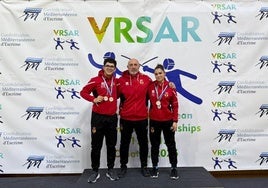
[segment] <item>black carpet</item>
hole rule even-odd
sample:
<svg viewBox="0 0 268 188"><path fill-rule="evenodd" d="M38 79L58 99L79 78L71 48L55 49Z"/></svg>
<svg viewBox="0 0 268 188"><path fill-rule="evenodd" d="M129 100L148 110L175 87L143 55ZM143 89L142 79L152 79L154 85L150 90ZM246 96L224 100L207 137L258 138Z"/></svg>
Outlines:
<svg viewBox="0 0 268 188"><path fill-rule="evenodd" d="M23 176L25 177L1 177L0 180L0 188L76 188L76 186L75 185L80 176L81 175L75 175L71 176L67 175L57 176L59 175L53 176L54 175L48 176L41 175L39 176L29 177Z"/></svg>
<svg viewBox="0 0 268 188"><path fill-rule="evenodd" d="M159 168L159 178L155 179L148 177L143 177L141 173L139 168L134 168L128 169L126 176L122 178L117 181L112 181L107 178L105 174L107 170L104 169L100 170L101 178L95 183L90 183L90 187L94 188L94 187L98 188L102 187L109 188L139 188L137 187L144 188L192 188L196 187L203 188L223 188L222 184L218 182L216 178L215 178L206 170L202 167L179 167L178 170L178 174L180 178L177 180L173 180L169 178L170 168ZM76 185L80 188L89 186L89 183L86 183L91 171L89 169L85 169L83 173L77 182Z"/></svg>
<svg viewBox="0 0 268 188"><path fill-rule="evenodd" d="M101 169L100 172L101 176L96 183L88 183L87 180L90 174L91 170L85 169L82 174L72 175L57 175L45 176L43 175L31 177L11 177L0 177L0 188L89 188L87 187L94 188L94 187L101 188L223 188L223 185L206 170L202 167L178 167L178 174L180 178L177 180L173 180L169 178L170 168L159 168L159 176L156 180L149 177L143 177L141 173L139 168L129 168L125 177L120 179L117 181L112 181L108 179L105 175L107 169Z"/></svg>
<svg viewBox="0 0 268 188"><path fill-rule="evenodd" d="M159 179L144 178L141 174L139 169L129 169L125 178L115 182L112 182L105 177L106 169L101 169L101 177L96 184L88 184L87 181L90 169L85 169L83 173L75 174L61 174L39 175L34 174L14 175L0 174L0 188L89 188L93 187L104 188L108 187L123 188L129 188L133 187L142 188L159 187L163 188L174 187L178 188L199 187L214 188L218 187L231 188L263 188L268 187L268 178L267 174L257 174L235 175L231 173L228 177L220 176L216 175L216 179L202 167L179 167L178 171L181 179L176 180L169 180L169 168L160 168Z"/></svg>

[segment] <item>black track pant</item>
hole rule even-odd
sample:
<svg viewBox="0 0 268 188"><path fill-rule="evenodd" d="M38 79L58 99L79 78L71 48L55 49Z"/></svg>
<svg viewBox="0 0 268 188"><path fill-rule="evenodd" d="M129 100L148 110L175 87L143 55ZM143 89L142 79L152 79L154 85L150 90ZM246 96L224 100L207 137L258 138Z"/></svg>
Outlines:
<svg viewBox="0 0 268 188"><path fill-rule="evenodd" d="M117 123L118 119L117 114L111 116L103 115L93 112L92 111L91 128L91 145L92 149L91 151L92 169L96 171L100 166L100 161L101 149L103 144L103 140L105 136L107 151L107 163L108 169L110 169L114 167L115 158L116 152L116 148L115 148L117 141Z"/></svg>
<svg viewBox="0 0 268 188"><path fill-rule="evenodd" d="M158 121L150 120L150 133L151 151L151 155L152 163L154 167L158 166L159 158L159 149L161 141L161 133L163 130L164 140L168 150L168 154L170 163L172 167L177 167L177 153L175 139L175 132L174 132L170 129L173 123L173 121Z"/></svg>
<svg viewBox="0 0 268 188"><path fill-rule="evenodd" d="M140 157L141 167L147 167L148 149L148 119L136 121L132 121L121 119L120 122L121 133L120 152L120 159L121 167L123 167L127 165L128 161L129 151L129 147L133 131L134 130L135 130L137 138L139 145L139 149Z"/></svg>

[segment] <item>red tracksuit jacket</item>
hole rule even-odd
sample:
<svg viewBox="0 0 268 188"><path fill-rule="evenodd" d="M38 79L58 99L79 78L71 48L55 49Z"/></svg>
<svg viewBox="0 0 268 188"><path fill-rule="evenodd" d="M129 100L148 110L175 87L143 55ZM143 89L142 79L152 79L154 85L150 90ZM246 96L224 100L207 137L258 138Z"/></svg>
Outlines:
<svg viewBox="0 0 268 188"><path fill-rule="evenodd" d="M173 120L173 122L177 122L178 120L178 103L177 94L175 89L169 87L169 82L165 80L163 84L164 85L158 85L158 81L155 81L149 86L148 93L150 101L150 106L149 115L150 119L157 121L164 121ZM156 87L158 90L158 96L160 96L162 92L167 85L167 88L163 94L163 95L160 101L161 103L161 107L162 108L158 109L156 103L158 99L157 100L157 96Z"/></svg>
<svg viewBox="0 0 268 188"><path fill-rule="evenodd" d="M143 120L148 118L148 110L147 103L148 105L148 100L146 96L148 87L149 85L152 81L150 77L146 75L139 72L136 76L131 76L128 71L124 71L122 75L119 79L118 82L119 82L118 87L118 93L121 100L120 99L119 113L121 118L127 120L134 121L139 120Z"/></svg>
<svg viewBox="0 0 268 188"><path fill-rule="evenodd" d="M110 97L113 97L113 101L104 101L100 103L96 104L94 102L92 109L92 111L100 114L107 115L113 115L116 113L117 109L117 83L118 79L114 77L113 78L112 95L110 96L105 86L105 83L103 79L104 77L108 86L111 86L112 80L112 79L105 78L103 69L102 71L101 69L98 74L98 76L91 78L88 83L84 86L80 92L80 96L86 100L92 102L98 95Z"/></svg>

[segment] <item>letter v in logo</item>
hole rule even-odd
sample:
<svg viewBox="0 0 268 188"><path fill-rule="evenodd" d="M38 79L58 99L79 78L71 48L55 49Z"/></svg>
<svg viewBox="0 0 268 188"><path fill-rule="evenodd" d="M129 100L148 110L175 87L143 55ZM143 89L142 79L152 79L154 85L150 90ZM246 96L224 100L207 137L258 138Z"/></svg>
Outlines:
<svg viewBox="0 0 268 188"><path fill-rule="evenodd" d="M99 29L98 24L97 25L96 21L94 17L88 17L88 20L97 38L100 44L106 32L106 30L112 18L110 17L106 17L102 25L101 29Z"/></svg>

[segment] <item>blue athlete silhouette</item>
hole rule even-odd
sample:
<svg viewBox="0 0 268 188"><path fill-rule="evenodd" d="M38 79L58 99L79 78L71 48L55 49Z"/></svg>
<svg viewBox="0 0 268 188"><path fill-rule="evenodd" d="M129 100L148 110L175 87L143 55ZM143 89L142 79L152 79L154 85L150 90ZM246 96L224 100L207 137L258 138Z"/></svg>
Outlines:
<svg viewBox="0 0 268 188"><path fill-rule="evenodd" d="M227 117L228 121L230 121L232 119L236 121L238 119L234 118L234 114L235 115L237 114L233 113L229 110L226 112L223 113L228 115L228 119Z"/></svg>
<svg viewBox="0 0 268 188"><path fill-rule="evenodd" d="M186 98L193 102L197 104L201 104L203 100L195 96L187 91L182 87L180 75L185 75L183 76L189 77L193 79L197 79L197 76L187 72L178 69L172 71L166 72L167 79L175 84L177 91ZM169 70L173 69L174 65L175 65L174 60L168 58L164 60L163 64L165 69ZM141 66L143 67L143 71L148 71L146 72L154 73L154 69L151 68L147 66L143 66L147 63L159 57L154 57L142 63ZM90 52L88 55L88 59L91 64L97 68L101 69L103 66L102 64L98 64L93 58L92 54ZM115 59L115 54L112 52L106 52L103 57L104 59L107 58L111 58ZM122 71L120 71L117 67L116 70L115 74L122 75ZM125 58L130 59L130 58L124 55L120 55Z"/></svg>
<svg viewBox="0 0 268 188"><path fill-rule="evenodd" d="M57 145L58 149L61 144L65 149L65 145L63 141L66 141L66 139L63 139L61 135L58 137L55 136L55 137L58 141Z"/></svg>
<svg viewBox="0 0 268 188"><path fill-rule="evenodd" d="M54 37L54 41L56 41L56 45L55 47L56 51L59 46L63 51L63 46L60 44L65 42L63 41L61 41L59 37L56 39Z"/></svg>
<svg viewBox="0 0 268 188"><path fill-rule="evenodd" d="M227 22L230 23L230 22L237 23L237 22L232 19L236 17L230 14L232 13L228 13L229 14L223 16L229 17L228 18Z"/></svg>
<svg viewBox="0 0 268 188"><path fill-rule="evenodd" d="M224 161L220 161L218 157L215 157L215 159L213 158L211 159L215 162L214 167L215 170L217 166L221 169L222 168L220 164L220 163Z"/></svg>
<svg viewBox="0 0 268 188"><path fill-rule="evenodd" d="M211 113L215 113L214 114L213 120L214 122L217 117L220 122L221 120L221 119L219 115L222 114L222 113L218 111L218 109L213 110L215 111L211 110L213 112Z"/></svg>
<svg viewBox="0 0 268 188"><path fill-rule="evenodd" d="M59 87L54 89L58 92L56 97L58 100L59 95L60 96L64 99L64 95L62 93L66 91L61 89L63 88Z"/></svg>
<svg viewBox="0 0 268 188"><path fill-rule="evenodd" d="M178 69L170 71L166 71L166 76L169 81L174 83L176 87L177 92L178 92L183 96L193 102L197 104L201 104L202 103L202 99L201 99L185 90L182 85L181 80L181 75L194 79L197 79L197 76L188 72ZM175 64L173 59L167 58L163 60L163 65L166 70L170 70L173 69ZM151 68L147 66L144 66L145 63L143 63L143 71L146 72L154 73L154 69Z"/></svg>
<svg viewBox="0 0 268 188"><path fill-rule="evenodd" d="M228 167L230 170L232 166L234 168L237 169L237 167L233 165L235 164L233 163L237 163L234 161L230 159L232 158L227 159L229 160L224 160L224 161L229 163L228 166Z"/></svg>
<svg viewBox="0 0 268 188"><path fill-rule="evenodd" d="M216 20L217 21L220 23L221 23L221 22L219 18L220 17L223 15L219 15L217 11L213 13L213 12L210 13L214 16L213 23L214 25Z"/></svg>
<svg viewBox="0 0 268 188"><path fill-rule="evenodd" d="M72 39L69 40L71 41L66 41L66 42L71 44L70 48L72 51L74 47L75 48L78 50L80 49L75 45L79 43L76 42Z"/></svg>
<svg viewBox="0 0 268 188"><path fill-rule="evenodd" d="M230 71L237 72L233 67L235 67L235 65L230 62L229 62L226 64L224 63L225 66L229 66L228 67L227 71L230 72Z"/></svg>
<svg viewBox="0 0 268 188"><path fill-rule="evenodd" d="M213 61L210 62L214 65L213 72L214 74L217 69L219 72L221 72L220 68L218 67L222 65L223 64L218 64L218 62L216 59L213 63Z"/></svg>
<svg viewBox="0 0 268 188"><path fill-rule="evenodd" d="M88 55L88 59L91 64L95 67L101 69L102 69L103 65L101 62L100 64L95 61L92 54L90 52ZM103 59L112 58L110 59L115 59L115 54L112 52L106 52L103 57ZM122 71L120 71L117 67L115 73L115 74L122 75Z"/></svg>
<svg viewBox="0 0 268 188"><path fill-rule="evenodd" d="M73 142L72 145L73 148L76 144L76 146L81 147L81 145L80 145L76 142L80 142L80 140L79 140L74 137L71 138L73 139L69 139L69 138L67 139Z"/></svg>
<svg viewBox="0 0 268 188"><path fill-rule="evenodd" d="M66 90L71 93L72 93L71 97L73 100L75 96L77 98L80 99L80 97L76 94L80 92L74 90L76 89L72 88L71 90Z"/></svg>

